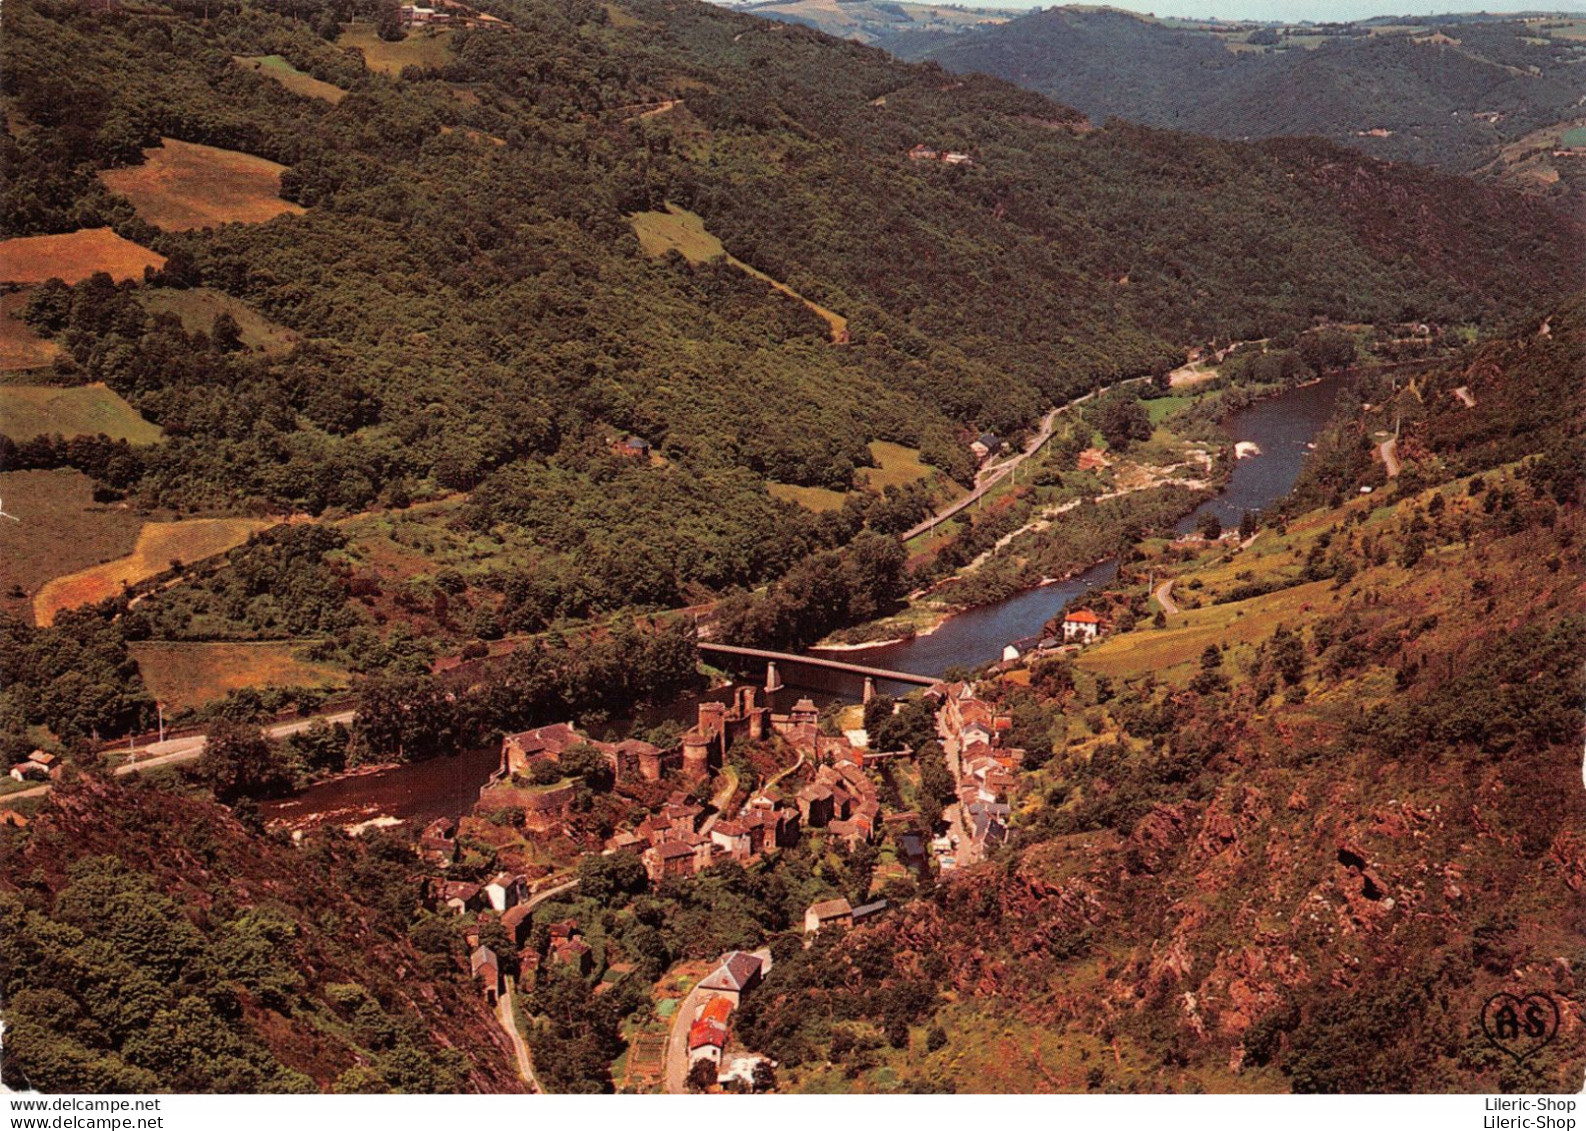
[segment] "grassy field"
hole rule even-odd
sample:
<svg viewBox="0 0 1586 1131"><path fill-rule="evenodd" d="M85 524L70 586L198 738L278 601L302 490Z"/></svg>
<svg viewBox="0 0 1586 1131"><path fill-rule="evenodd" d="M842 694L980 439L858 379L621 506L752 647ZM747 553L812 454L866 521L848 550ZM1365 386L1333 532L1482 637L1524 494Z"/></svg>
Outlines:
<svg viewBox="0 0 1586 1131"><path fill-rule="evenodd" d="M769 493L776 499L795 503L811 511L819 512L840 510L844 504L847 494L824 488L793 485L773 482L769 486Z"/></svg>
<svg viewBox="0 0 1586 1131"><path fill-rule="evenodd" d="M97 506L92 499L92 480L76 470L20 470L0 474L0 498L7 513L17 516L18 522L0 520L0 607L25 620L32 620L31 597L53 578L125 556L132 551L145 518L119 506Z"/></svg>
<svg viewBox="0 0 1586 1131"><path fill-rule="evenodd" d="M337 41L337 47L358 49L362 54L367 67L372 71L394 76L399 75L403 68L410 65L422 68L440 68L452 58L450 43L452 33L445 29L411 32L400 42L385 42L379 38L373 25L360 23L347 26Z"/></svg>
<svg viewBox="0 0 1586 1131"><path fill-rule="evenodd" d="M645 211L634 214L630 220L645 254L658 257L672 250L679 251L691 264L701 264L727 255L725 249L719 239L706 230L703 220L698 215L669 204L666 212Z"/></svg>
<svg viewBox="0 0 1586 1131"><path fill-rule="evenodd" d="M221 518L144 524L130 555L49 581L35 596L33 604L36 624L49 625L60 610L96 603L119 593L124 585L131 585L168 570L174 560L189 564L243 544L250 534L273 524L269 522L251 519Z"/></svg>
<svg viewBox="0 0 1586 1131"><path fill-rule="evenodd" d="M282 165L249 154L165 138L159 147L144 150L144 164L102 171L99 177L108 190L130 200L142 220L168 231L190 231L232 222L259 223L284 214L301 214L307 210L280 197Z"/></svg>
<svg viewBox="0 0 1586 1131"><path fill-rule="evenodd" d="M847 334L846 318L806 298L785 284L728 254L718 238L707 231L702 217L668 203L666 212L649 211L636 213L629 219L645 253L657 257L675 249L691 263L698 264L722 257L733 266L779 291L796 299L828 323L834 341L845 341Z"/></svg>
<svg viewBox="0 0 1586 1131"><path fill-rule="evenodd" d="M1561 136L1561 145L1569 148L1586 147L1586 127L1575 127L1564 132Z"/></svg>
<svg viewBox="0 0 1586 1131"><path fill-rule="evenodd" d="M178 314L186 330L209 332L216 317L222 313L230 314L240 327L243 342L250 349L270 354L285 353L298 339L295 333L270 321L239 299L208 288L195 288L183 290L160 288L145 290L140 294L145 307L151 314L168 312Z"/></svg>
<svg viewBox="0 0 1586 1131"><path fill-rule="evenodd" d="M1199 658L1208 644L1253 645L1270 637L1279 624L1295 624L1307 610L1329 606L1337 599L1330 581L1317 581L1244 601L1185 610L1168 618L1169 627L1162 629L1142 629L1109 638L1082 651L1077 665L1092 672L1118 678L1133 678L1154 672L1159 678L1188 677L1197 667ZM1174 600L1182 599L1183 592L1175 588Z"/></svg>
<svg viewBox="0 0 1586 1131"><path fill-rule="evenodd" d="M163 256L117 235L109 228L95 228L57 235L24 237L0 241L0 282L39 283L56 276L69 284L79 282L100 271L107 272L117 281L142 280L145 266L163 268L165 261Z"/></svg>
<svg viewBox="0 0 1586 1131"><path fill-rule="evenodd" d="M22 321L20 316L29 299L26 290L0 294L0 372L18 372L48 366L62 352L56 343L40 337Z"/></svg>
<svg viewBox="0 0 1586 1131"><path fill-rule="evenodd" d="M882 491L888 486L903 487L910 483L929 477L935 473L935 469L921 461L919 450L884 441L873 441L867 446L880 467L862 469L858 474L872 490Z"/></svg>
<svg viewBox="0 0 1586 1131"><path fill-rule="evenodd" d="M290 643L192 643L146 642L132 644L130 650L151 693L165 705L167 710L195 707L224 697L230 691L252 687L338 687L346 685L347 673L331 666L300 660L292 654L302 645Z"/></svg>
<svg viewBox="0 0 1586 1131"><path fill-rule="evenodd" d="M1171 395L1142 402L1146 409L1150 421L1153 426L1158 425L1165 419L1172 414L1194 402L1195 397L1184 395Z"/></svg>
<svg viewBox="0 0 1586 1131"><path fill-rule="evenodd" d="M0 385L0 431L17 440L52 434L68 436L105 434L113 439L125 439L134 444L147 444L160 440L161 429L145 420L114 391L99 385L65 388L52 386Z"/></svg>
<svg viewBox="0 0 1586 1131"><path fill-rule="evenodd" d="M234 56L233 61L239 66L256 71L275 80L292 92L307 97L319 98L334 104L339 103L348 93L341 88L317 79L297 69L279 55L263 56Z"/></svg>

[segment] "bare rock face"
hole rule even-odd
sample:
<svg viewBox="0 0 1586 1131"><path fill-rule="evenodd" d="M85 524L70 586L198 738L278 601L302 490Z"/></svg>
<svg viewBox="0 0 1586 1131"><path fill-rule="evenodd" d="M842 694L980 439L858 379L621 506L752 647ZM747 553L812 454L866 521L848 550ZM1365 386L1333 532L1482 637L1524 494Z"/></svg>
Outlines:
<svg viewBox="0 0 1586 1131"><path fill-rule="evenodd" d="M1178 805L1158 805L1143 817L1132 831L1129 841L1143 870L1150 873L1157 873L1190 837L1195 819L1200 813L1202 807L1192 802L1186 802Z"/></svg>

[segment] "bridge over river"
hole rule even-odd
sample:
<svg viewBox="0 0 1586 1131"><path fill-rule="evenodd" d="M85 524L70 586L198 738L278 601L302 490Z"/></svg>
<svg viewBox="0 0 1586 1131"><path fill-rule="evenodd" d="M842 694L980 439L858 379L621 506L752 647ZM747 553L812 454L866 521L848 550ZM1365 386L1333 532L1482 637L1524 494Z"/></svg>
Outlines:
<svg viewBox="0 0 1586 1131"><path fill-rule="evenodd" d="M697 644L701 652L755 660L764 660L770 665L777 665L812 667L864 677L870 680L928 687L940 681L934 677L852 663L820 656L814 656L743 647L703 641ZM774 669L768 668L768 685L777 681Z"/></svg>

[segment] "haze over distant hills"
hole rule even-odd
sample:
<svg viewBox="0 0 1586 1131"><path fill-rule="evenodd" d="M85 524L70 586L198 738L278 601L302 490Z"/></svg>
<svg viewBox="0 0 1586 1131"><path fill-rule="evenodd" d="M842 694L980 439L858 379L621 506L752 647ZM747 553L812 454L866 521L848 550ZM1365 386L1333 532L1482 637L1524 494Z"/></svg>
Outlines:
<svg viewBox="0 0 1586 1131"><path fill-rule="evenodd" d="M792 0L749 7L757 15L802 22L885 48L907 59L934 59L955 72L978 71L1013 81L1080 109L1098 123L1113 115L1141 123L1228 138L1319 135L1383 158L1412 161L1458 172L1498 175L1527 189L1566 193L1578 181L1577 162L1554 156L1569 130L1586 122L1586 21L1563 15L1394 17L1347 24L1270 25L1162 20L1113 9L1066 7L1034 11L1011 18L1004 12L934 9L882 3L835 4L818 0Z"/></svg>

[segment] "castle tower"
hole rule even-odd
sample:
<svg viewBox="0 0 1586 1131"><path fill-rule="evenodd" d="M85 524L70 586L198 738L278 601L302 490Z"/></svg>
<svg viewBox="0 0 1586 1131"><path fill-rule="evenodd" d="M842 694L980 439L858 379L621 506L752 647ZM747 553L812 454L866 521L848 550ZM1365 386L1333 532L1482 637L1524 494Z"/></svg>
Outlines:
<svg viewBox="0 0 1586 1131"><path fill-rule="evenodd" d="M682 771L684 778L691 781L702 779L708 776L710 771L710 752L713 738L698 731L691 731L683 736L682 743L683 762Z"/></svg>
<svg viewBox="0 0 1586 1131"><path fill-rule="evenodd" d="M862 697L862 701L865 705L871 702L875 696L876 690L874 680L871 676L866 676L864 680Z"/></svg>

